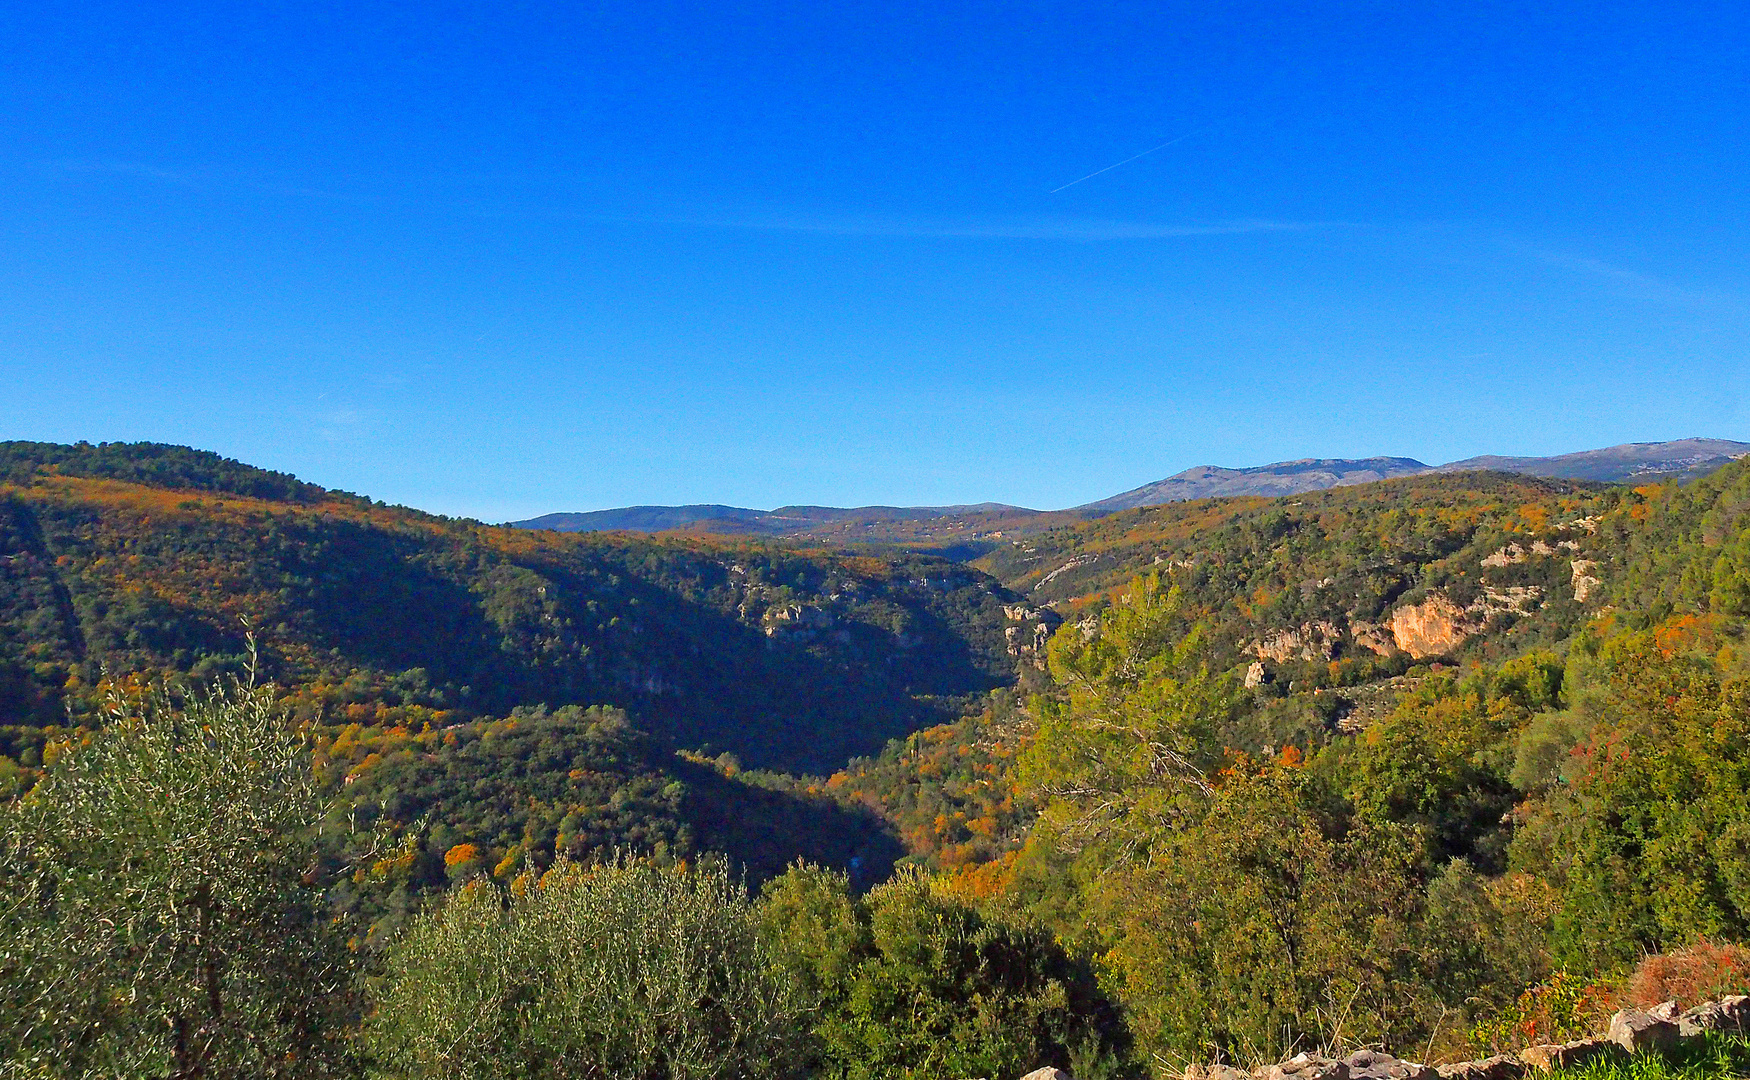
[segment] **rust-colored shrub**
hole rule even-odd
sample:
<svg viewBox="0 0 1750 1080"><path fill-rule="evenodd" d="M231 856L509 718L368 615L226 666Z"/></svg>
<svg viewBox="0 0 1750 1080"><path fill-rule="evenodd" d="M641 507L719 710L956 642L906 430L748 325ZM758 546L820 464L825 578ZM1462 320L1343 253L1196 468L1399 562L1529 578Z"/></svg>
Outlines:
<svg viewBox="0 0 1750 1080"><path fill-rule="evenodd" d="M1645 1007L1674 999L1682 1009L1729 994L1750 992L1750 949L1728 944L1714 944L1704 940L1694 945L1670 953L1647 956L1639 965L1630 980L1628 994L1630 1004Z"/></svg>

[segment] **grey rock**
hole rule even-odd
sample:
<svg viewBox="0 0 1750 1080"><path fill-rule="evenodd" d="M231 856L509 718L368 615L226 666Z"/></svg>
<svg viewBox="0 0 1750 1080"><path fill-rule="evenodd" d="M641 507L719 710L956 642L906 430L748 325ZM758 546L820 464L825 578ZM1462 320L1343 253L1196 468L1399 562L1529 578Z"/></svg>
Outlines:
<svg viewBox="0 0 1750 1080"><path fill-rule="evenodd" d="M1626 1009L1617 1012L1611 1018L1607 1037L1630 1053L1664 1053L1676 1048L1680 1040L1679 1024L1671 1020L1660 1018L1640 1009Z"/></svg>
<svg viewBox="0 0 1750 1080"><path fill-rule="evenodd" d="M1424 1064L1402 1060L1384 1053L1368 1050L1361 1050L1352 1054L1345 1060L1350 1080L1431 1080L1436 1074L1436 1070Z"/></svg>
<svg viewBox="0 0 1750 1080"><path fill-rule="evenodd" d="M1043 1067L1027 1074L1020 1080L1073 1080L1070 1074L1062 1070L1052 1067Z"/></svg>
<svg viewBox="0 0 1750 1080"><path fill-rule="evenodd" d="M1284 1062L1271 1066L1262 1073L1262 1080L1350 1080L1349 1069L1345 1062L1303 1052Z"/></svg>
<svg viewBox="0 0 1750 1080"><path fill-rule="evenodd" d="M1185 1069L1184 1080L1255 1080L1252 1073L1234 1066L1222 1064L1216 1064L1208 1066L1193 1065Z"/></svg>
<svg viewBox="0 0 1750 1080"><path fill-rule="evenodd" d="M1620 1045L1606 1038L1589 1038L1562 1044L1550 1044L1528 1047L1522 1050L1519 1055L1525 1063L1538 1072L1547 1072L1557 1069L1578 1067L1592 1061L1617 1057L1625 1057L1626 1053Z"/></svg>
<svg viewBox="0 0 1750 1080"><path fill-rule="evenodd" d="M1675 1000L1669 1000L1653 1006L1646 1010L1648 1014L1657 1018L1674 1022L1679 1020L1681 1012Z"/></svg>
<svg viewBox="0 0 1750 1080"><path fill-rule="evenodd" d="M1688 1036L1709 1032L1750 1034L1750 996L1735 995L1699 1005L1683 1013L1678 1020L1681 1035Z"/></svg>
<svg viewBox="0 0 1750 1080"><path fill-rule="evenodd" d="M1526 1063L1511 1055L1496 1055L1485 1059L1437 1066L1436 1072L1444 1080L1520 1080L1527 1071Z"/></svg>

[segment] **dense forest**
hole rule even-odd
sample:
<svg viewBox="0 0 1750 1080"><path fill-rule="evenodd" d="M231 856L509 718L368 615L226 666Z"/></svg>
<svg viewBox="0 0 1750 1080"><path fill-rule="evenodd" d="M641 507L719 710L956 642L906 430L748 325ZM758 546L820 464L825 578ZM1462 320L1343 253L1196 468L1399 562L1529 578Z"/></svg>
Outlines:
<svg viewBox="0 0 1750 1080"><path fill-rule="evenodd" d="M1088 1078L1170 1076L1206 1061L1274 1062L1298 1050L1370 1047L1448 1061L1586 1033L1620 1004L1689 1003L1750 986L1750 462L1692 481L1628 487L1482 473L1416 476L1277 499L1214 499L1131 510L1018 538L965 564L911 550L682 535L570 534L498 528L392 508L181 447L0 444L0 772L7 800L0 883L1 1076L907 1077L1009 1080L1046 1063Z"/></svg>
<svg viewBox="0 0 1750 1080"><path fill-rule="evenodd" d="M105 678L236 672L251 630L259 642L266 676L295 691L294 715L308 723L419 727L508 714L515 707L613 704L630 712L640 727L695 749L733 753L748 765L823 770L934 719L944 719L1011 676L1003 607L1015 599L979 571L935 557L870 555L717 540L559 534L490 527L380 505L194 451L156 446L59 447L0 443L0 547L0 707L16 727L86 722Z"/></svg>

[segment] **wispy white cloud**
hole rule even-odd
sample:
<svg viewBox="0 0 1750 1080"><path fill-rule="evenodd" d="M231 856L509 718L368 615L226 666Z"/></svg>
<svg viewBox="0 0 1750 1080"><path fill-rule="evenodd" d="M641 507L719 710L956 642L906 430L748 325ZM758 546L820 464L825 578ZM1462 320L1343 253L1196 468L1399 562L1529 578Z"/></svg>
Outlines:
<svg viewBox="0 0 1750 1080"><path fill-rule="evenodd" d="M109 176L142 180L211 192L242 190L277 196L307 197L327 200L364 201L360 196L310 186L267 173L199 168L168 168L141 162L111 159L61 159L34 163L31 167L39 173L62 177L83 176Z"/></svg>
<svg viewBox="0 0 1750 1080"><path fill-rule="evenodd" d="M1332 223L1248 219L1202 223L1163 223L1078 219L951 220L889 216L828 216L785 214L762 215L676 217L661 219L665 224L689 227L852 236L910 238L1033 239L1042 240L1097 241L1232 235L1313 230L1332 227Z"/></svg>
<svg viewBox="0 0 1750 1080"><path fill-rule="evenodd" d="M1174 138L1129 157L1071 181L1051 190L1049 194L1055 194L1112 170L1128 164L1189 138L1192 132Z"/></svg>
<svg viewBox="0 0 1750 1080"><path fill-rule="evenodd" d="M1749 307L1744 297L1682 286L1647 273L1614 265L1593 257L1536 246L1516 245L1535 259L1548 265L1613 285L1622 294L1630 298L1696 309L1713 309L1728 308L1742 311Z"/></svg>
<svg viewBox="0 0 1750 1080"><path fill-rule="evenodd" d="M138 162L104 159L75 159L40 162L39 166L43 171L64 174L108 174L141 178L170 183L184 184L192 182L197 178L188 173Z"/></svg>
<svg viewBox="0 0 1750 1080"><path fill-rule="evenodd" d="M239 188L269 194L372 204L396 203L428 210L441 208L487 217L567 219L625 226L649 225L670 227L847 236L934 239L998 239L1102 242L1290 232L1334 228L1340 223L1287 221L1249 218L1207 222L1155 222L1037 216L1015 217L936 217L871 214L826 214L782 210L745 212L704 210L689 214L651 214L538 207L513 202L449 197L421 191L422 185L404 183L392 194L328 190L280 176L169 168L141 162L107 159L81 159L38 162L37 169L66 176L103 174L202 189ZM1175 139L1138 157L1180 141Z"/></svg>

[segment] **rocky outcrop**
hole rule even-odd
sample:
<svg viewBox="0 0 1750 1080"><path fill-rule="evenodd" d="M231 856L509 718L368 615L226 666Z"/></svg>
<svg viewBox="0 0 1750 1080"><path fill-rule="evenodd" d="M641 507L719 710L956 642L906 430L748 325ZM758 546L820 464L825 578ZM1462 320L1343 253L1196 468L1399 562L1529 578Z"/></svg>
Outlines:
<svg viewBox="0 0 1750 1080"><path fill-rule="evenodd" d="M1484 1059L1437 1066L1436 1071L1443 1080L1518 1080L1525 1075L1528 1066L1522 1061L1513 1055L1497 1055Z"/></svg>
<svg viewBox="0 0 1750 1080"><path fill-rule="evenodd" d="M1560 1044L1550 1044L1528 1047L1521 1051L1519 1055L1526 1063L1539 1072L1548 1072L1558 1069L1576 1068L1591 1062L1614 1057L1625 1056L1626 1052L1616 1043L1607 1038L1596 1037Z"/></svg>
<svg viewBox="0 0 1750 1080"><path fill-rule="evenodd" d="M1607 1037L1630 1053L1654 1052L1664 1053L1675 1049L1680 1041L1680 1029L1677 1021L1636 1009L1618 1011L1611 1019Z"/></svg>
<svg viewBox="0 0 1750 1080"><path fill-rule="evenodd" d="M1350 1072L1346 1062L1304 1052L1288 1060L1269 1067L1256 1074L1264 1080L1350 1080Z"/></svg>
<svg viewBox="0 0 1750 1080"><path fill-rule="evenodd" d="M1294 659L1314 661L1329 661L1335 657L1337 644L1340 639L1340 631L1330 621L1318 620L1296 628L1270 631L1246 649L1261 660L1269 660L1279 663Z"/></svg>
<svg viewBox="0 0 1750 1080"><path fill-rule="evenodd" d="M1228 1065L1193 1066L1185 1070L1183 1080L1521 1080L1527 1073L1569 1069L1604 1060L1626 1060L1635 1055L1669 1054L1681 1049L1685 1040L1707 1033L1750 1033L1750 996L1729 996L1680 1013L1673 1001L1646 1010L1624 1009L1611 1017L1607 1034L1563 1043L1532 1046L1518 1052L1433 1067L1365 1049L1340 1060L1305 1052L1278 1064L1245 1071Z"/></svg>
<svg viewBox="0 0 1750 1080"><path fill-rule="evenodd" d="M1750 1034L1750 996L1736 995L1699 1005L1681 1014L1678 1018L1680 1036L1687 1037L1710 1032L1733 1034Z"/></svg>
<svg viewBox="0 0 1750 1080"><path fill-rule="evenodd" d="M1060 1069L1052 1067L1044 1067L1029 1073L1022 1077L1021 1080L1073 1080L1070 1074Z"/></svg>
<svg viewBox="0 0 1750 1080"><path fill-rule="evenodd" d="M762 629L767 637L775 637L781 633L806 636L814 631L831 629L838 620L832 611L817 606L796 604L782 604L768 608L762 618Z"/></svg>
<svg viewBox="0 0 1750 1080"><path fill-rule="evenodd" d="M1592 575L1598 564L1595 560L1576 559L1571 562L1571 581L1574 591L1574 600L1579 603L1585 603L1602 584L1600 579Z"/></svg>
<svg viewBox="0 0 1750 1080"><path fill-rule="evenodd" d="M1421 1063L1401 1060L1390 1055L1370 1050L1361 1050L1350 1055L1344 1062L1348 1070L1349 1080L1435 1080L1437 1070Z"/></svg>
<svg viewBox="0 0 1750 1080"><path fill-rule="evenodd" d="M1350 625L1350 632L1356 644L1380 656L1389 657L1398 655L1400 651L1395 637L1389 628L1363 620L1351 620Z"/></svg>
<svg viewBox="0 0 1750 1080"><path fill-rule="evenodd" d="M1527 555L1524 549L1516 543L1512 543L1485 557L1481 561L1481 565L1486 568L1500 568L1526 561Z"/></svg>
<svg viewBox="0 0 1750 1080"><path fill-rule="evenodd" d="M1230 1065L1216 1064L1208 1066L1191 1065L1184 1073L1185 1080L1255 1080L1252 1072Z"/></svg>
<svg viewBox="0 0 1750 1080"><path fill-rule="evenodd" d="M1406 605L1393 611L1388 624L1398 649L1417 659L1446 655L1454 651L1462 642L1482 630L1482 623L1469 611L1460 607L1443 593L1433 592L1420 604Z"/></svg>
<svg viewBox="0 0 1750 1080"><path fill-rule="evenodd" d="M1500 612L1524 613L1535 607L1541 600L1543 593L1541 586L1531 585L1501 587L1485 586L1483 600L1469 609L1470 613L1480 613L1485 617Z"/></svg>
<svg viewBox="0 0 1750 1080"><path fill-rule="evenodd" d="M1049 640L1062 621L1061 617L1049 607L1036 607L1024 604L1003 606L1004 617L1009 623L1004 630L1007 653L1023 663L1029 663L1042 671L1045 667Z"/></svg>

